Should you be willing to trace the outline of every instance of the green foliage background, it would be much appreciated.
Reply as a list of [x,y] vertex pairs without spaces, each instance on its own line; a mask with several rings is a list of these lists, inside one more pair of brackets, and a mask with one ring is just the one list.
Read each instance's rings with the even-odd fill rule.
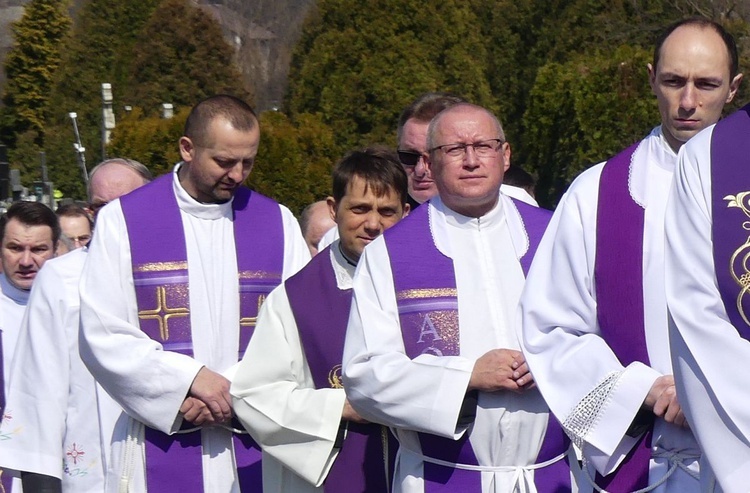
[[[643,137],[660,120],[645,71],[657,32],[676,19],[700,13],[723,23],[744,47],[748,43],[750,8],[729,0],[449,0],[438,2],[407,0],[318,0],[303,28],[292,59],[287,95],[281,111],[261,114],[262,142],[249,185],[289,206],[295,212],[330,193],[330,168],[347,150],[376,143],[395,145],[395,129],[400,110],[425,91],[451,91],[498,113],[513,148],[513,163],[537,175],[539,202],[552,207],[577,173]],[[79,11],[74,25],[68,15],[68,0],[30,0],[23,18],[13,26],[16,44],[6,60],[7,83],[0,112],[0,139],[9,146],[12,167],[20,168],[25,185],[38,178],[39,151],[45,151],[52,181],[68,196],[83,198],[84,189],[73,151],[73,132],[68,112],[76,111],[89,168],[102,158],[100,83],[112,83],[117,125],[105,154],[137,158],[157,174],[167,172],[179,158],[176,145],[189,107],[210,94],[229,92],[252,101],[252,94],[235,65],[238,55],[213,17],[186,0],[88,0]],[[177,113],[168,121],[158,116],[160,102],[172,102]],[[747,101],[746,83],[729,111]],[[740,67],[747,67],[744,49]]]

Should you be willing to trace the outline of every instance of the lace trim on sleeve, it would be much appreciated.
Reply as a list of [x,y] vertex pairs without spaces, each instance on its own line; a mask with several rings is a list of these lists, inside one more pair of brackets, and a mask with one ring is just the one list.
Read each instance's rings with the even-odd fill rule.
[[593,389],[581,400],[567,417],[562,424],[564,430],[571,440],[579,449],[583,449],[583,444],[588,433],[598,420],[600,411],[611,395],[622,372],[611,372]]

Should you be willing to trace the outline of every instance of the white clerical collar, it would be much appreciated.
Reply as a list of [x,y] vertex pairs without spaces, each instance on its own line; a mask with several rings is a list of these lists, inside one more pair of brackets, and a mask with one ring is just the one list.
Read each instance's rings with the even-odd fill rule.
[[629,179],[629,191],[633,200],[644,208],[648,205],[647,200],[649,185],[649,180],[654,178],[648,168],[657,168],[671,175],[674,171],[677,160],[677,155],[672,149],[663,134],[661,126],[657,126],[650,133],[639,145],[633,157],[630,168]]
[[10,299],[14,301],[16,304],[24,306],[27,305],[28,300],[30,292],[29,290],[23,290],[16,287],[12,285],[4,274],[0,274],[0,288],[5,296]]
[[336,239],[330,246],[330,257],[337,283],[337,287],[341,290],[352,289],[352,279],[357,265],[351,265],[343,255],[340,249],[340,239]]
[[184,212],[201,219],[214,220],[224,218],[233,219],[232,204],[233,198],[227,202],[219,204],[208,204],[199,202],[189,195],[182,185],[179,180],[178,171],[183,163],[181,162],[174,167],[173,174],[173,188],[179,208]]
[[442,216],[448,226],[454,228],[472,230],[488,228],[493,227],[504,222],[505,216],[503,206],[503,201],[499,199],[494,207],[486,214],[478,218],[465,216],[451,209],[443,203],[439,196],[435,196],[430,202],[439,216]]
[[674,172],[677,161],[677,153],[675,152],[667,141],[663,133],[661,125],[652,130],[650,135],[656,137],[650,143],[651,151],[655,157],[655,164],[664,169],[671,172]]
[[438,196],[432,198],[427,204],[423,204],[422,207],[429,206],[429,223],[433,240],[439,251],[448,257],[453,258],[453,251],[451,237],[457,234],[468,233],[472,231],[488,231],[502,225],[505,221],[505,216],[503,202],[510,199],[499,194],[498,203],[485,215],[478,218],[469,217],[460,214],[447,207]]

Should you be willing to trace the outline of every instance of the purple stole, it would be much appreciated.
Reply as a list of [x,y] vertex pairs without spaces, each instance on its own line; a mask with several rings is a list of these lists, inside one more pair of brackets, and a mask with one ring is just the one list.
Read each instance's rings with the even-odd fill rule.
[[[173,173],[169,173],[120,199],[128,231],[141,330],[151,338],[161,343],[164,349],[193,357],[193,345],[191,332],[187,252],[181,216],[173,190]],[[260,306],[268,293],[280,283],[283,266],[283,229],[279,207],[275,202],[242,186],[235,195],[232,205],[234,216],[233,222],[237,254],[240,306],[239,358],[243,354],[252,334]],[[170,435],[146,427],[146,480],[149,491],[178,491],[188,493],[203,492],[201,431]],[[233,434],[234,450],[240,488],[245,491],[260,491],[262,487],[260,447],[247,434]],[[236,421],[231,425],[237,429],[243,429]],[[193,426],[186,422],[182,428],[189,429]]]
[[[598,322],[602,336],[624,367],[637,360],[649,366],[645,334],[643,292],[643,245],[644,209],[632,200],[628,187],[631,161],[639,144],[638,142],[609,160],[604,166],[600,180],[598,200],[596,235],[595,279]],[[598,475],[596,481],[598,485],[613,493],[634,491],[648,486],[649,463],[651,456],[651,435],[654,428],[650,427],[616,471],[605,477]]]
[[[330,246],[317,254],[300,272],[285,281],[286,291],[316,388],[343,388],[341,372],[345,336],[351,306],[352,289],[342,290],[338,288],[330,256]],[[391,478],[386,476],[384,441],[390,440],[388,429],[380,425],[346,422],[347,434],[340,451],[325,481],[324,488],[325,493],[379,493],[388,491]],[[394,442],[388,448],[390,458],[387,471],[392,471],[395,448]]]
[[[432,239],[429,223],[429,207],[420,207],[400,223],[384,233],[390,258],[406,355],[413,359],[422,354],[441,356],[460,355],[458,300],[453,261],[438,250]],[[481,474],[475,471],[448,467],[425,461],[423,465],[425,492],[436,493],[481,491]],[[424,433],[418,433],[424,456],[455,464],[479,465],[471,445],[468,431],[458,441]],[[551,216],[551,212],[512,199],[522,218],[529,240],[529,249],[520,260],[523,271],[527,273],[532,259]],[[540,493],[570,491],[570,469],[566,459],[534,471],[535,482]],[[537,464],[551,460],[569,449],[569,441],[558,422],[550,412],[545,438],[537,458]]]
[[748,223],[750,216],[750,174],[748,170],[748,164],[750,128],[750,106],[745,106],[733,114],[717,123],[711,137],[712,234],[713,254],[717,285],[729,319],[742,338],[750,340],[750,301],[747,294],[750,289],[750,266],[748,262],[750,251],[750,239]]

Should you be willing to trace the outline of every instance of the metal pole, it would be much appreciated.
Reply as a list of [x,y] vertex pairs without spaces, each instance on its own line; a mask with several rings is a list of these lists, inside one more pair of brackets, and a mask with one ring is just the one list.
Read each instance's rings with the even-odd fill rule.
[[85,186],[88,188],[88,174],[86,166],[85,157],[85,149],[82,145],[78,128],[77,123],[77,113],[73,112],[70,112],[69,115],[73,123],[74,130],[76,141],[73,145],[76,152],[77,157],[79,166],[80,166]]

